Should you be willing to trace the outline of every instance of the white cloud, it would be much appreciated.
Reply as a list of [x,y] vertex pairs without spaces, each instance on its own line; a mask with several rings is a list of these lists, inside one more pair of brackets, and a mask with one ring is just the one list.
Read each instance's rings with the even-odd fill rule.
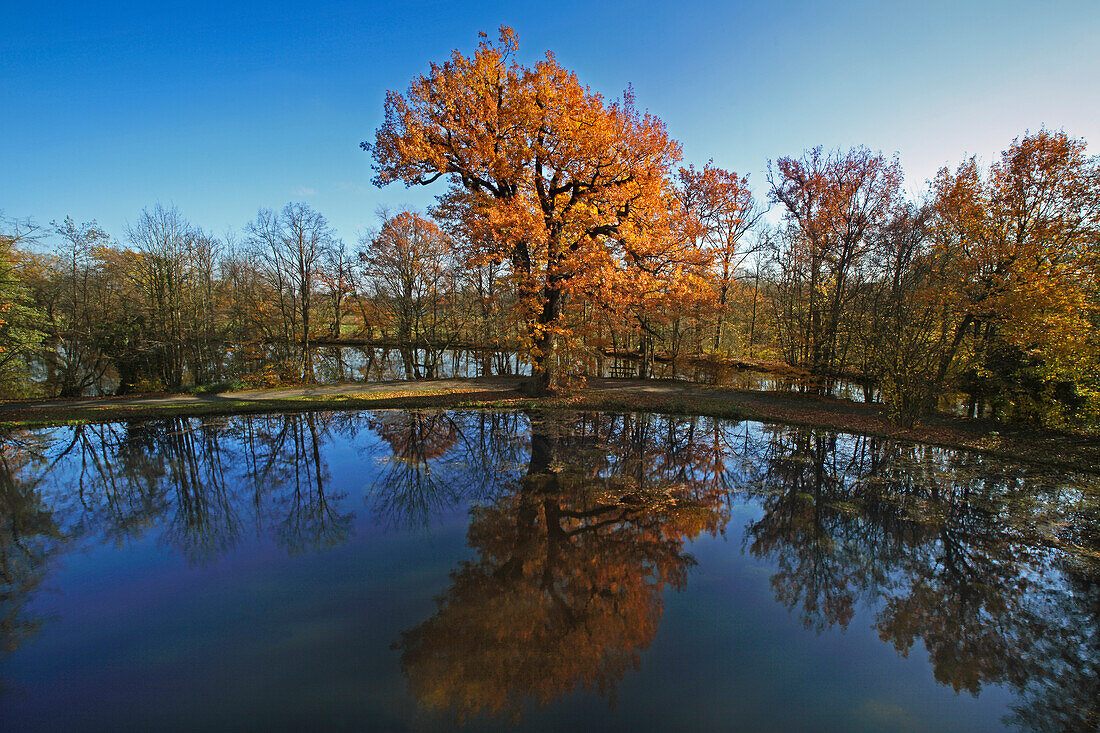
[[305,186],[298,186],[293,190],[292,195],[296,197],[308,197],[316,195],[316,191],[314,188]]

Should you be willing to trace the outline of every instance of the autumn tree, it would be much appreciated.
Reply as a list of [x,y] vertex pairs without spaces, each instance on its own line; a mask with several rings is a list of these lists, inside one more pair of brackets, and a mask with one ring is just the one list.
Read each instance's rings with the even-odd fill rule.
[[452,247],[449,239],[436,223],[414,212],[404,211],[394,214],[382,211],[382,225],[377,232],[364,236],[360,243],[360,263],[374,286],[382,307],[389,312],[391,322],[396,328],[396,338],[406,363],[406,375],[419,374],[419,369],[413,362],[412,348],[423,348],[429,356],[426,367],[429,376],[434,375],[436,364],[443,351],[453,340],[458,331],[447,333],[443,326],[444,311],[450,291],[450,276],[453,269]]
[[9,392],[17,392],[26,387],[28,360],[37,349],[42,339],[42,333],[36,325],[39,316],[27,292],[25,275],[20,271],[26,256],[22,248],[39,237],[38,226],[29,221],[5,220],[0,211],[0,224],[3,228],[0,232],[0,389]]
[[[1033,407],[1022,406],[1034,418],[1035,400],[1050,402],[1059,384],[1072,384],[1095,415],[1100,413],[1100,380],[1096,376],[1100,348],[1097,292],[1100,279],[1100,158],[1086,156],[1086,141],[1044,129],[1015,140],[986,173],[972,157],[952,172],[942,168],[933,183],[935,245],[954,263],[945,284],[957,303],[951,345],[941,364],[941,374],[946,373],[959,356],[967,358],[972,375],[982,371],[995,375],[1003,388],[1018,391],[1014,409],[1022,408],[1021,397]],[[1030,394],[1019,394],[1020,374],[1027,371],[1037,383]]]
[[669,227],[660,235],[662,253],[653,252],[644,259],[626,258],[616,267],[593,277],[586,277],[584,292],[590,301],[614,317],[625,319],[636,334],[639,347],[639,377],[647,378],[654,358],[656,344],[663,343],[666,354],[676,358],[682,346],[690,320],[699,321],[700,314],[713,311],[716,296],[707,277],[712,263],[711,254],[699,246],[693,218],[683,209],[672,209],[673,220],[679,220],[679,226]]
[[514,294],[509,286],[508,266],[505,262],[480,256],[480,253],[493,249],[493,241],[478,238],[490,235],[487,231],[475,232],[463,222],[465,211],[461,202],[455,202],[455,208],[451,208],[447,197],[443,197],[429,212],[447,235],[453,247],[456,272],[461,281],[456,285],[463,293],[472,314],[472,340],[485,348],[481,356],[481,368],[484,374],[491,374],[494,364],[498,373],[507,373],[511,369],[504,350],[513,348],[516,341],[517,321],[514,311]]
[[870,280],[857,302],[860,323],[858,364],[867,386],[876,381],[893,418],[910,427],[917,418],[933,409],[945,386],[940,367],[951,346],[951,331],[955,308],[953,300],[942,284],[952,276],[953,260],[933,245],[931,234],[931,207],[907,203],[897,209],[891,219],[877,234],[870,267]]
[[691,165],[680,169],[679,176],[685,207],[696,215],[701,226],[699,231],[704,247],[712,253],[713,268],[707,279],[716,292],[717,309],[712,348],[716,351],[721,348],[724,327],[730,306],[731,293],[740,269],[748,258],[761,250],[761,239],[751,240],[747,235],[763,216],[764,210],[757,203],[748,185],[748,178],[715,166],[711,161],[700,170]]
[[664,253],[665,241],[652,235],[666,216],[673,195],[669,174],[681,151],[658,118],[635,109],[629,91],[622,102],[608,102],[556,62],[552,54],[529,68],[512,59],[518,47],[513,30],[502,26],[497,44],[482,41],[472,57],[455,51],[448,62],[432,64],[428,73],[415,78],[405,94],[389,91],[385,105],[385,123],[377,130],[373,145],[363,143],[374,155],[377,186],[400,180],[407,185],[426,185],[445,177],[452,185],[447,195],[450,209],[463,218],[486,248],[474,254],[473,262],[508,262],[524,312],[536,378],[531,386],[537,393],[557,389],[561,370],[557,362],[559,340],[571,335],[562,318],[564,305],[579,277],[614,270],[624,261],[642,263]]
[[900,202],[899,189],[903,177],[899,163],[862,147],[825,154],[820,147],[806,152],[800,159],[780,158],[768,170],[771,200],[784,206],[783,245],[776,254],[781,274],[778,312],[789,361],[808,368],[817,378],[830,378],[843,368],[852,333],[846,317],[859,290],[863,266],[872,248],[874,233],[885,224]]

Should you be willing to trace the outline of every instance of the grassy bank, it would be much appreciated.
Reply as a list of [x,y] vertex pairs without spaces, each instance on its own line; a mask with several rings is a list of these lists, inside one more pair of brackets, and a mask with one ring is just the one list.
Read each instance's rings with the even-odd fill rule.
[[328,410],[389,409],[505,409],[594,410],[614,412],[649,412],[674,415],[700,415],[738,419],[745,416],[735,405],[676,395],[629,396],[608,392],[582,392],[571,396],[536,399],[512,391],[459,389],[399,390],[372,392],[290,396],[271,399],[255,399],[244,396],[247,392],[223,396],[201,396],[188,401],[141,404],[113,404],[107,400],[93,406],[86,405],[8,408],[0,412],[0,428],[28,428],[168,417]]
[[153,400],[143,405],[134,401],[116,402],[106,399],[96,404],[52,405],[48,407],[22,406],[4,409],[0,414],[0,428],[38,427],[170,417],[281,412],[299,412],[325,410],[448,408],[478,406],[502,395],[495,390],[457,389],[433,390],[400,390],[324,395],[297,395],[274,398],[250,398],[247,391],[220,395],[202,394],[185,401]]
[[790,393],[748,392],[681,383],[639,382],[607,380],[564,396],[530,398],[506,387],[456,386],[435,387],[421,382],[412,388],[349,390],[331,394],[296,394],[294,390],[253,390],[214,394],[121,400],[107,398],[66,403],[25,403],[0,407],[0,428],[9,429],[180,416],[375,409],[529,409],[573,411],[639,412],[756,420],[863,434],[903,441],[970,450],[1069,470],[1100,473],[1100,440],[1044,431],[1029,431],[942,415],[908,429],[891,422],[879,406]]

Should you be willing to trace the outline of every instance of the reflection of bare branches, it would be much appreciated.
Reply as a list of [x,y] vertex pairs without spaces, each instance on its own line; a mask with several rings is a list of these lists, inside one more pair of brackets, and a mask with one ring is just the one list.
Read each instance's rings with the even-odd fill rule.
[[35,468],[44,465],[41,437],[27,434],[7,435],[0,445],[0,651],[12,651],[39,628],[41,619],[27,614],[25,608],[45,576],[50,558],[59,552],[66,539],[56,521],[50,508],[35,485]]
[[460,503],[486,497],[494,491],[502,471],[518,465],[520,431],[515,413],[491,413],[457,414],[434,411],[378,412],[371,418],[370,427],[389,444],[393,454],[384,459],[382,472],[371,487],[367,498],[380,522],[396,528],[425,528],[436,518]]
[[[922,639],[938,681],[975,694],[986,684],[1008,684],[1020,693],[1013,720],[1022,724],[1060,720],[1070,729],[1091,729],[1097,724],[1097,682],[1100,670],[1096,604],[1071,599],[1097,598],[1096,570],[1080,575],[1080,563],[1062,550],[1069,545],[1047,529],[1066,526],[1066,515],[1082,520],[1080,509],[1092,494],[1067,487],[1063,476],[1052,482],[1043,472],[970,454],[794,428],[773,430],[759,474],[743,488],[760,499],[765,515],[750,524],[745,537],[753,554],[773,559],[779,567],[771,580],[778,599],[790,608],[800,608],[805,624],[818,628],[848,624],[859,599],[878,608],[876,628],[903,655]],[[1095,511],[1084,526],[1100,521]]]
[[261,521],[275,527],[277,541],[292,553],[321,549],[342,543],[351,535],[354,514],[339,512],[339,504],[347,497],[345,492],[335,493],[326,488],[328,473],[321,455],[322,445],[329,439],[331,430],[348,429],[340,424],[346,421],[330,413],[303,413],[305,414],[251,416],[240,418],[235,427],[237,439],[242,447],[242,476],[251,490],[253,504]]
[[199,423],[193,426],[182,421],[173,421],[161,440],[169,483],[175,488],[175,509],[168,533],[189,558],[196,561],[208,561],[224,553],[236,543],[240,533],[240,522],[233,499],[231,485],[225,474],[225,453],[222,449],[217,426],[207,423]]
[[321,452],[330,421],[322,415],[300,415],[199,419],[188,418],[77,426],[54,448],[57,452],[46,471],[58,469],[55,506],[61,509],[72,534],[91,533],[118,541],[139,537],[154,525],[165,527],[164,539],[194,562],[208,562],[234,546],[242,534],[242,496],[251,496],[259,527],[275,526],[278,541],[293,552],[337,544],[349,536],[353,515],[338,510],[346,494],[326,490],[327,474]]
[[286,482],[283,497],[285,516],[278,529],[279,542],[293,553],[309,550],[317,550],[343,543],[351,533],[354,515],[350,513],[340,514],[336,504],[347,495],[343,493],[328,496],[324,486],[327,475],[320,456],[319,419],[316,414],[307,413],[299,416],[285,416],[287,427],[292,433],[294,450],[292,468],[293,482]]
[[372,503],[374,513],[380,522],[399,529],[428,527],[434,519],[462,501],[462,491],[451,482],[435,480],[439,472],[434,470],[426,463],[414,463],[391,458],[386,464],[386,469],[371,488],[367,499]]

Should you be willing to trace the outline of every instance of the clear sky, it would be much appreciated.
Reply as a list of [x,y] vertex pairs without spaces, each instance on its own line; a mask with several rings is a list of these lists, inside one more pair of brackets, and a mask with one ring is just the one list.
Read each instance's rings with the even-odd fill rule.
[[830,148],[860,144],[900,154],[910,192],[918,192],[939,167],[974,153],[988,161],[1020,133],[1046,125],[1089,140],[1093,154],[1100,148],[1100,0],[1048,1],[686,3],[682,2],[358,2],[264,3],[204,2],[3,2],[3,33],[0,39],[0,207],[8,217],[96,219],[118,239],[145,205],[174,203],[193,222],[216,234],[241,229],[260,207],[279,207],[291,200],[305,201],[325,214],[349,244],[372,222],[378,204],[425,206],[444,183],[427,190],[371,187],[370,156],[357,148],[379,126],[386,89],[405,89],[412,77],[456,48],[471,53],[479,32],[508,24],[518,32],[521,61],[534,62],[548,49],[584,83],[612,98],[632,83],[638,104],[664,119],[689,161],[716,163],[746,174],[761,197],[767,160],[820,145]]

